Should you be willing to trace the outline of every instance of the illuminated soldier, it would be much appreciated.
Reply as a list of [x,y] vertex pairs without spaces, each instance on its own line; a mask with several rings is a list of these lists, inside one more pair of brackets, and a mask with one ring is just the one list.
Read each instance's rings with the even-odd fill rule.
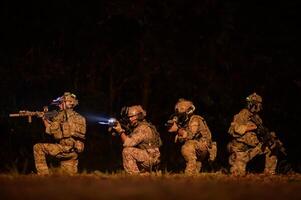
[[144,172],[149,172],[153,170],[155,166],[159,165],[160,159],[160,153],[159,148],[161,145],[161,141],[160,136],[155,127],[150,123],[145,120],[146,113],[140,105],[135,105],[127,108],[126,113],[129,125],[132,130],[124,130],[119,122],[117,122],[117,125],[113,127],[120,136],[124,147],[122,152],[123,164],[125,171],[130,174],[140,174]]
[[179,141],[183,143],[181,150],[181,152],[186,162],[185,173],[191,175],[199,173],[202,166],[202,161],[209,160],[210,161],[214,161],[216,156],[217,150],[216,142],[212,142],[211,133],[203,117],[194,114],[195,108],[192,102],[185,99],[179,99],[175,106],[175,113],[172,117],[168,122],[169,126],[169,132],[176,132],[176,141]]
[[[230,172],[235,175],[246,175],[246,167],[247,163],[251,160],[257,155],[264,154],[265,156],[265,166],[264,173],[269,174],[275,174],[275,171],[277,163],[277,156],[271,151],[275,149],[276,143],[278,147],[282,147],[282,143],[276,137],[275,132],[269,132],[265,130],[266,133],[260,134],[262,128],[262,120],[258,114],[262,109],[262,97],[255,93],[253,93],[246,98],[247,103],[247,107],[243,109],[237,114],[235,115],[228,132],[232,137],[232,141],[228,145],[228,150],[230,154],[229,160],[230,168]],[[274,141],[271,143],[269,142]]]
[[34,157],[36,169],[38,174],[43,175],[49,174],[49,170],[46,161],[46,156],[52,156],[60,160],[60,165],[63,172],[70,174],[74,174],[78,172],[78,154],[84,150],[84,144],[86,129],[86,123],[85,118],[72,109],[77,105],[78,105],[78,101],[75,95],[66,91],[63,96],[58,99],[59,103],[60,110],[58,113],[51,121],[44,118],[43,119],[46,129],[46,133],[53,136],[57,141],[57,143],[39,143],[34,145],[33,149],[34,153]]

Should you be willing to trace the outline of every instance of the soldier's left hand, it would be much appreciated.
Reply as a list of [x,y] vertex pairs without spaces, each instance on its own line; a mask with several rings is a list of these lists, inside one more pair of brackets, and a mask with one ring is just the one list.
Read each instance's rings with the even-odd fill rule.
[[247,131],[251,131],[257,129],[257,128],[256,124],[252,123],[248,123],[247,126]]
[[170,126],[170,129],[169,127],[168,132],[177,132],[178,131],[178,127],[176,123],[174,122],[172,122],[172,126]]
[[121,126],[120,122],[118,120],[116,125],[112,127],[115,131],[116,129],[116,132],[120,133],[119,134],[123,132],[124,132],[124,130]]
[[37,115],[38,117],[43,119],[45,116],[44,112],[38,112]]

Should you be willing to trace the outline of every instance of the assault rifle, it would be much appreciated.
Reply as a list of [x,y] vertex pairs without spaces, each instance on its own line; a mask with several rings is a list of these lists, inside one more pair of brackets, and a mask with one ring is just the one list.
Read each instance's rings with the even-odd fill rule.
[[115,131],[114,132],[114,128],[118,123],[119,122],[122,128],[123,129],[124,129],[126,134],[128,134],[132,132],[132,127],[131,129],[129,119],[127,115],[128,109],[128,107],[123,107],[121,110],[120,116],[119,119],[114,118],[110,118],[99,121],[98,123],[102,125],[107,125],[109,128],[109,132],[111,132],[113,136],[117,135]]
[[168,120],[165,124],[165,125],[168,129],[168,130],[172,128],[174,125],[175,123],[178,128],[180,128],[186,126],[187,123],[189,119],[187,115],[183,113],[184,114],[180,113],[175,113],[171,115]]
[[22,110],[17,113],[9,114],[9,117],[28,117],[28,122],[31,123],[32,121],[32,117],[37,117],[42,118],[42,117],[46,118],[46,119],[51,121],[58,113],[58,111],[54,110],[53,111],[49,111],[47,106],[44,106],[43,111],[34,111]]
[[102,125],[106,125],[110,127],[113,127],[117,125],[118,124],[118,120],[115,118],[111,118],[103,120],[102,120],[98,122],[98,123]]
[[278,155],[281,153],[286,156],[287,154],[282,142],[279,139],[276,135],[275,132],[271,132],[269,129],[264,126],[261,120],[257,115],[253,115],[251,118],[251,122],[252,121],[256,124],[257,128],[257,134],[258,138],[263,144],[263,149],[267,147],[271,150],[273,156],[274,155]]
[[185,113],[173,113],[165,124],[168,130],[168,132],[175,133],[176,133],[176,135],[174,140],[175,144],[177,141],[183,141],[183,137],[182,139],[181,136],[178,135],[178,132],[179,128],[184,128],[186,126],[189,119],[188,115]]

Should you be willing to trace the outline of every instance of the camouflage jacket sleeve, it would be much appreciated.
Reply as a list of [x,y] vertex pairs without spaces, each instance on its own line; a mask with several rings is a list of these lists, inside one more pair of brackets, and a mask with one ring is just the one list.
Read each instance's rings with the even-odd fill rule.
[[146,125],[141,125],[137,127],[134,130],[127,138],[124,142],[123,146],[126,147],[132,147],[136,146],[141,143],[145,140],[152,136],[152,131],[150,127]]
[[234,116],[234,119],[232,123],[231,122],[231,127],[235,133],[236,133],[240,135],[244,135],[247,131],[248,127],[250,124],[255,124],[251,121],[251,117],[252,113],[246,109],[242,109],[238,114]]

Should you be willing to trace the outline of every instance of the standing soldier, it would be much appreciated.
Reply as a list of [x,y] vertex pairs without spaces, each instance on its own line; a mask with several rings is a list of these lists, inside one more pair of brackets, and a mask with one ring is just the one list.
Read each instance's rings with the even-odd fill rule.
[[57,143],[41,143],[35,144],[33,148],[35,164],[37,171],[38,175],[45,175],[49,174],[49,170],[46,161],[46,156],[49,155],[59,159],[62,171],[69,174],[73,174],[77,173],[78,169],[78,154],[84,150],[84,142],[86,130],[86,123],[85,118],[72,109],[77,105],[78,105],[78,101],[75,95],[66,91],[63,96],[59,98],[59,104],[60,110],[58,114],[50,121],[45,118],[43,118],[44,123],[46,128],[46,133],[53,136],[57,141]]
[[228,145],[228,150],[230,154],[229,160],[230,168],[230,172],[235,175],[246,175],[246,166],[249,161],[253,159],[256,155],[263,154],[265,155],[265,166],[264,173],[269,174],[275,174],[275,171],[277,163],[277,156],[274,154],[275,150],[280,148],[283,153],[284,151],[282,144],[276,136],[274,132],[270,132],[262,126],[262,120],[258,114],[262,109],[262,97],[255,93],[253,93],[246,98],[247,103],[247,107],[243,109],[237,114],[235,115],[228,132],[232,137],[232,141]]
[[135,105],[127,108],[126,113],[130,129],[131,130],[124,130],[119,122],[117,122],[117,125],[113,127],[120,136],[124,147],[122,152],[123,164],[125,171],[130,174],[141,174],[141,172],[145,172],[150,171],[159,164],[160,160],[160,153],[159,148],[162,142],[161,141],[160,136],[155,127],[150,123],[145,120],[146,114],[145,110],[139,105]]
[[217,150],[216,142],[212,142],[211,133],[203,117],[194,114],[195,108],[192,102],[185,99],[179,99],[175,106],[175,113],[168,122],[169,130],[167,131],[177,133],[175,141],[179,141],[184,143],[181,148],[181,152],[186,162],[186,166],[185,173],[191,175],[197,174],[201,169],[202,165],[202,161],[209,159],[209,161],[214,161],[216,156]]

